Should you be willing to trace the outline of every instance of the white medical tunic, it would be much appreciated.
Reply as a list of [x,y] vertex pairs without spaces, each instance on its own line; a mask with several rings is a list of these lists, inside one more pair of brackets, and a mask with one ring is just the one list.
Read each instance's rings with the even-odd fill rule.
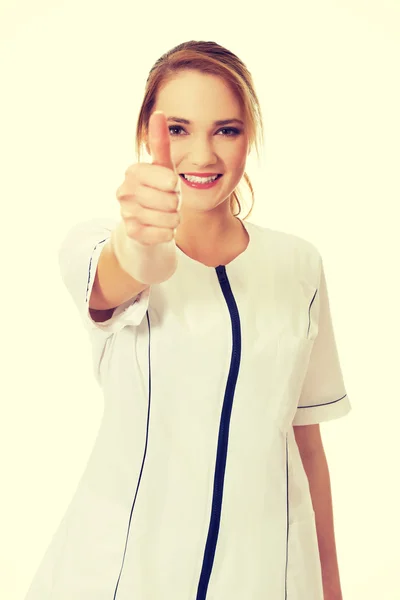
[[92,321],[88,305],[100,253],[118,221],[98,218],[71,228],[62,243],[59,256],[62,277],[87,329],[93,351],[94,374],[104,394],[104,412],[96,442],[76,492],[44,556],[27,593],[26,600],[324,600],[315,519],[307,476],[303,467],[292,426],[315,424],[345,416],[351,409],[344,384],[335,341],[321,256],[313,244],[299,237],[242,221],[250,237],[248,248],[226,266],[209,267],[185,255],[178,247],[178,269],[168,281],[152,286],[116,309],[111,319],[100,324]]

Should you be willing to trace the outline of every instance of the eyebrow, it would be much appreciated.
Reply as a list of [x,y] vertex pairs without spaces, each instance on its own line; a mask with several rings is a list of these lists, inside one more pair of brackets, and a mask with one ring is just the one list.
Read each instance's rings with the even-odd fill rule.
[[[216,121],[215,120],[214,125],[225,125],[236,122],[237,123],[244,125],[244,123],[242,120],[235,118],[231,119],[223,120]],[[181,123],[189,125],[191,124],[191,121],[182,118],[174,117],[173,118],[172,116],[167,118],[167,121],[172,121]]]

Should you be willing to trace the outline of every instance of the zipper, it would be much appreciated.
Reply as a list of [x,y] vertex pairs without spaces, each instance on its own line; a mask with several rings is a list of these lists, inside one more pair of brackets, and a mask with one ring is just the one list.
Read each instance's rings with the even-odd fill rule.
[[197,593],[196,600],[205,600],[215,556],[220,524],[223,494],[223,489],[227,456],[229,428],[235,389],[239,372],[241,353],[241,336],[240,317],[227,275],[225,266],[219,266],[215,268],[230,314],[232,325],[232,355],[221,415],[214,480],[211,516]]

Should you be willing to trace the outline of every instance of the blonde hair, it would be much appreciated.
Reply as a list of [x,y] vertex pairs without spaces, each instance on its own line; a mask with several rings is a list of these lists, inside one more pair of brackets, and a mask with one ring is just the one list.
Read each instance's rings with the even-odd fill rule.
[[[136,155],[139,162],[141,157],[141,148],[147,135],[149,120],[155,106],[158,93],[163,85],[167,83],[169,79],[177,73],[186,70],[197,70],[202,73],[218,76],[226,81],[238,99],[244,110],[244,118],[249,138],[249,149],[255,144],[256,151],[259,159],[260,142],[263,143],[263,125],[260,104],[256,94],[251,74],[243,63],[238,57],[228,50],[214,42],[196,41],[188,41],[175,47],[160,57],[151,69],[146,83],[144,97],[138,117],[136,132]],[[233,215],[238,216],[241,211],[240,199],[244,199],[238,185],[230,196],[230,207]],[[250,210],[244,219],[248,218],[253,210],[254,202],[254,191],[249,177],[245,171],[243,176],[251,192],[252,202]]]

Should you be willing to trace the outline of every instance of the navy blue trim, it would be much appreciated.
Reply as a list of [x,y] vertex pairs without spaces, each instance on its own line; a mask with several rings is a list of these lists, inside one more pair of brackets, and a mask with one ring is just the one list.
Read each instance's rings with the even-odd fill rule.
[[208,534],[205,548],[202,567],[197,591],[196,600],[205,600],[209,583],[214,560],[219,530],[222,505],[224,480],[227,457],[228,442],[230,419],[236,384],[239,372],[241,353],[241,336],[240,317],[227,275],[225,266],[219,266],[215,268],[230,314],[232,323],[232,351],[230,367],[225,393],[221,416],[215,470],[211,515]]
[[109,239],[109,237],[97,243],[96,244],[92,252],[90,259],[88,271],[88,277],[87,282],[86,295],[85,300],[87,304],[88,296],[90,281],[91,273],[92,257],[96,250],[98,245],[105,242]]
[[126,552],[130,529],[133,512],[137,497],[142,475],[147,452],[148,439],[149,429],[150,411],[151,403],[151,327],[148,309],[146,313],[147,318],[149,335],[148,348],[148,354],[149,376],[148,374],[149,389],[147,422],[146,431],[146,439],[144,453],[140,472],[136,490],[130,514],[123,557],[122,563],[116,586],[113,598],[115,600],[124,564]]
[[304,406],[298,406],[299,410],[301,408],[315,408],[319,407],[326,406],[336,403],[342,400],[348,395],[346,393],[345,395],[338,399],[334,401],[326,403],[314,405]]
[[309,317],[309,321],[307,333],[307,338],[308,338],[310,327],[310,315],[311,307],[313,303],[315,298],[318,291],[318,287],[315,292],[313,297],[309,306],[309,312],[308,310]]

